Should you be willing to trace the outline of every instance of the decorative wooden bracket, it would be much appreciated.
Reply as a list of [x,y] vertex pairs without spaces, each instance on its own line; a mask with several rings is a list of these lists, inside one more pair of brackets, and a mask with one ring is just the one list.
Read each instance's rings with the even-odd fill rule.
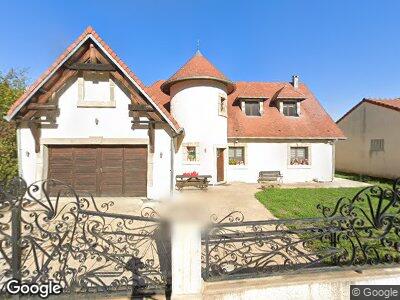
[[155,147],[155,123],[150,123],[149,126],[148,130],[149,142],[149,149],[150,153],[154,153]]
[[43,111],[55,110],[57,109],[57,105],[51,104],[45,104],[33,103],[29,103],[27,107],[28,110],[45,110]]
[[28,122],[28,125],[31,131],[32,135],[34,139],[35,145],[35,153],[39,153],[40,151],[40,123],[36,122],[32,120]]
[[129,104],[128,107],[129,111],[138,112],[153,112],[154,110],[150,105],[142,104]]
[[114,71],[116,70],[115,67],[110,64],[102,64],[94,63],[96,64],[90,63],[75,63],[71,65],[66,65],[66,68],[72,70],[92,71]]

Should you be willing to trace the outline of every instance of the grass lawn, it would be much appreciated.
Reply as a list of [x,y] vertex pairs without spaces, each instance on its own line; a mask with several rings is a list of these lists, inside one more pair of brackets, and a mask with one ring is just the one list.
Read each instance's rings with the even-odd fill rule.
[[[256,198],[275,216],[280,219],[315,218],[323,217],[322,212],[316,208],[318,204],[328,207],[334,208],[338,200],[343,197],[351,199],[363,188],[298,188],[290,189],[270,188],[256,193]],[[372,231],[374,234],[370,237],[363,231],[359,232],[363,238],[360,239],[364,247],[365,246],[371,247],[378,252],[380,262],[385,260],[386,254],[399,260],[399,254],[396,249],[396,245],[388,246],[383,246],[378,237],[385,236],[386,241],[398,242],[399,238],[395,231],[394,226],[388,235],[385,231],[386,226]],[[314,244],[309,248],[310,251],[317,250],[322,252],[330,247],[330,242],[327,240],[315,240]],[[371,179],[366,182],[386,188],[392,189],[392,184],[389,180],[377,179]],[[341,240],[336,249],[346,249],[347,253],[352,253],[353,248],[348,240]],[[359,201],[356,205],[361,208],[368,214],[370,214],[368,203]],[[314,233],[304,234],[302,233],[298,235],[304,239],[308,239],[316,234]],[[392,206],[387,213],[391,213],[398,214],[398,208]],[[355,180],[354,175],[340,174],[341,177]],[[363,254],[358,246],[356,257],[363,259]],[[366,221],[365,226],[372,226],[361,213],[357,215]],[[374,252],[370,252],[368,259],[376,259]],[[325,262],[330,263],[332,258],[328,256]],[[376,211],[378,200],[373,204]],[[297,229],[295,225],[290,229]],[[352,257],[348,255],[347,259]]]
[[330,207],[334,207],[340,197],[347,197],[352,198],[362,188],[318,188],[314,189],[308,188],[283,189],[277,188],[270,188],[256,193],[256,198],[275,216],[280,219],[304,218],[323,217],[322,213],[317,209],[317,205],[320,204]]
[[389,179],[372,177],[364,175],[354,174],[350,173],[336,172],[335,175],[336,177],[341,178],[357,181],[359,181],[369,183],[373,185],[377,185],[382,187],[385,188],[392,188],[394,180]]
[[[295,218],[303,218],[322,217],[322,213],[317,209],[317,205],[320,204],[333,208],[339,199],[343,197],[353,198],[362,188],[358,188],[296,188],[292,189],[270,188],[256,193],[256,198],[275,216],[280,219]],[[384,188],[392,188],[392,181],[384,179],[372,178],[363,177],[363,181],[374,185],[378,185]],[[357,180],[358,175],[340,173],[336,176],[348,179]]]

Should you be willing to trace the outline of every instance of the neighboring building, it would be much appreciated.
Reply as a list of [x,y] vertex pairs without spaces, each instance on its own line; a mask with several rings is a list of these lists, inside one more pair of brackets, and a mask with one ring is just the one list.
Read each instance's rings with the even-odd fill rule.
[[150,86],[144,86],[134,73],[118,58],[93,29],[88,28],[26,92],[10,109],[6,118],[18,122],[18,150],[20,174],[29,182],[51,177],[65,181],[78,190],[88,190],[95,195],[165,197],[173,190],[175,175],[195,171],[203,175],[211,175],[214,184],[230,181],[257,182],[259,171],[278,170],[282,173],[284,182],[331,181],[333,177],[334,145],[337,140],[345,137],[307,87],[295,75],[291,83],[279,82],[232,82],[198,52],[167,81],[158,81]]
[[348,139],[344,141],[340,141],[337,145],[336,158],[336,168],[341,171],[378,177],[391,178],[396,178],[400,176],[400,98],[394,99],[368,99],[366,97],[336,122]]

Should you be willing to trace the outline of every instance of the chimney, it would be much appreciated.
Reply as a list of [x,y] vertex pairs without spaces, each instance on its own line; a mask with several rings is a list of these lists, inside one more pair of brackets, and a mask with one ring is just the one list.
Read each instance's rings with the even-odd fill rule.
[[297,89],[299,85],[299,76],[297,75],[293,75],[292,78],[292,84],[295,89]]

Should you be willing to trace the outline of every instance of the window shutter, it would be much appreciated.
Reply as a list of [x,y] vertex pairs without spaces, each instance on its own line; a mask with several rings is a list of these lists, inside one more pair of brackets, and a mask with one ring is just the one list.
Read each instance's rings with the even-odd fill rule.
[[200,159],[200,147],[198,146],[195,147],[196,151],[196,161],[199,161]]
[[188,161],[188,157],[187,159],[188,153],[187,148],[186,146],[182,148],[183,161]]
[[78,101],[82,102],[84,99],[84,78],[82,77],[78,77]]
[[305,148],[297,148],[297,156],[302,159],[306,158],[305,157]]
[[296,149],[292,147],[290,150],[290,155],[291,159],[297,158],[296,157]]

